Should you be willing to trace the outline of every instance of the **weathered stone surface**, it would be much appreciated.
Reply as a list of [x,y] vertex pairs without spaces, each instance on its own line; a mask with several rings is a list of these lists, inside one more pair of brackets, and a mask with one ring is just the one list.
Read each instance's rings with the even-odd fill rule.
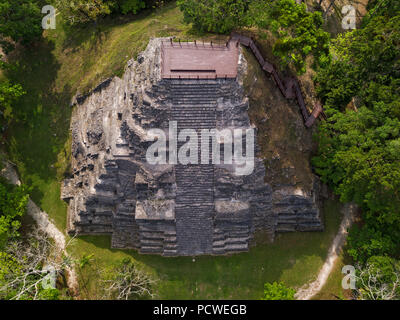
[[[61,196],[68,204],[68,232],[80,234],[112,234],[112,246],[116,248],[133,248],[142,253],[161,254],[167,256],[209,254],[223,254],[248,250],[249,243],[255,230],[265,230],[273,238],[275,231],[295,231],[320,230],[322,226],[319,214],[317,185],[309,192],[292,188],[274,190],[269,184],[264,182],[265,170],[263,160],[256,156],[252,174],[239,176],[234,173],[238,164],[226,165],[222,164],[150,165],[146,160],[146,151],[153,142],[149,136],[149,129],[159,128],[168,133],[169,121],[177,121],[178,131],[185,129],[195,129],[198,134],[201,129],[219,129],[252,128],[247,113],[249,103],[243,92],[242,79],[246,69],[246,61],[241,53],[239,59],[237,80],[172,80],[160,79],[160,39],[152,39],[144,52],[139,55],[138,61],[129,61],[123,78],[110,78],[86,96],[77,98],[71,123],[72,139],[72,177],[63,182]],[[179,141],[178,148],[185,143]]]

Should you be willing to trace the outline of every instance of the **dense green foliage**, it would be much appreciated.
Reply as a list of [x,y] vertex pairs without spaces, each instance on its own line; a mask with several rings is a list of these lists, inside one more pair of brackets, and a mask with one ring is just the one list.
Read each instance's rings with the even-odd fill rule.
[[13,47],[12,41],[17,42],[19,41],[23,44],[28,44],[40,38],[43,30],[42,29],[41,21],[42,19],[41,8],[38,0],[0,0],[0,44],[6,52],[10,51]]
[[[20,84],[12,84],[9,80],[5,79],[6,80],[0,80],[0,132],[4,131],[7,125],[13,118],[13,108],[14,104],[18,99],[21,96],[25,94]],[[8,70],[12,69],[12,66],[0,60],[0,70]]]
[[398,300],[400,297],[400,262],[392,258],[385,256],[371,256],[366,263],[364,267],[357,270],[357,295],[358,299],[367,300]]
[[21,236],[19,231],[21,227],[21,217],[25,214],[29,197],[26,186],[11,185],[0,178],[0,299],[20,299],[29,300],[33,299],[46,300],[56,300],[60,298],[60,290],[53,288],[47,288],[42,285],[42,279],[47,275],[42,271],[46,257],[50,254],[49,243],[45,237],[38,238],[31,236],[25,239]]
[[332,44],[333,61],[327,67],[320,70],[316,78],[318,85],[318,93],[324,104],[328,120],[320,125],[318,134],[319,146],[318,155],[312,160],[317,172],[321,176],[323,181],[329,184],[340,197],[342,201],[355,201],[363,210],[364,223],[362,227],[354,227],[350,233],[348,254],[356,261],[364,263],[373,255],[388,255],[399,259],[400,227],[400,60],[400,5],[396,0],[389,1],[376,1],[371,4],[382,3],[377,10],[373,9],[361,28],[340,36]]
[[[19,237],[19,231],[21,224],[21,216],[25,213],[28,197],[25,187],[14,186],[7,183],[1,178],[0,181],[0,289],[6,283],[9,274],[18,272],[22,268],[13,256],[6,252],[6,246],[9,241]],[[0,290],[0,299],[5,298]]]
[[17,84],[12,84],[8,80],[4,81],[0,81],[0,126],[4,125],[6,121],[12,117],[12,105],[18,98],[24,94],[21,85]]
[[283,67],[290,65],[294,66],[297,72],[302,73],[306,72],[306,57],[311,54],[314,58],[315,65],[324,65],[328,64],[330,60],[329,49],[329,34],[323,30],[323,19],[320,12],[310,12],[304,3],[298,4],[293,0],[257,1],[252,2],[249,13],[249,25],[258,27],[261,30],[268,29],[278,38],[273,47],[273,53],[280,58]]
[[247,24],[247,12],[251,1],[247,0],[223,0],[219,1],[209,0],[178,0],[178,4],[184,15],[184,19],[186,23],[192,23],[197,30],[204,32],[208,32],[227,33],[234,29]]
[[117,0],[117,5],[120,11],[124,14],[126,14],[130,12],[134,14],[135,14],[142,9],[143,9],[147,6],[146,5],[145,1],[141,0]]
[[222,1],[202,0],[192,0],[188,1],[180,0],[178,4],[184,14],[185,22],[192,23],[196,30],[223,33],[228,33],[234,29],[242,27],[258,27],[261,31],[270,30],[277,38],[272,51],[279,57],[283,67],[293,65],[297,72],[304,73],[306,69],[306,57],[313,54],[315,65],[326,65],[330,62],[329,47],[329,34],[322,29],[323,21],[321,12],[308,12],[305,3],[298,4],[293,0],[257,0],[253,1],[243,0],[226,0]]
[[16,186],[10,185],[2,180],[0,182],[0,250],[2,250],[7,242],[11,239],[18,236],[18,230],[21,225],[20,219],[25,212],[28,199],[28,196],[26,188],[22,186]]
[[105,0],[57,0],[57,7],[61,12],[64,17],[69,23],[73,24],[86,23],[92,21],[96,21],[100,17],[102,17],[111,13],[112,9],[111,7],[112,3]]
[[295,290],[291,288],[286,287],[283,283],[279,283],[275,282],[273,283],[265,283],[264,288],[264,295],[262,299],[263,300],[294,300],[294,298]]
[[96,21],[100,18],[108,15],[112,13],[118,13],[127,14],[129,13],[136,14],[140,11],[146,8],[152,8],[156,6],[160,6],[164,4],[164,1],[148,0],[56,0],[57,7],[61,12],[66,20],[71,24],[84,24],[90,22]]
[[366,263],[369,257],[376,255],[395,256],[398,249],[398,241],[399,237],[398,232],[395,227],[386,225],[378,224],[373,220],[364,226],[360,227],[356,225],[352,227],[348,239],[348,245],[347,254],[353,258],[353,260],[363,264]]

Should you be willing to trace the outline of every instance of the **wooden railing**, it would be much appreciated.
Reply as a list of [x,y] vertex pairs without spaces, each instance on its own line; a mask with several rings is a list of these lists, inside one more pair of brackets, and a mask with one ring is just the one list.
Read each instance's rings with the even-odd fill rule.
[[323,109],[320,103],[318,101],[313,109],[312,113],[310,114],[306,107],[302,93],[297,79],[293,77],[284,79],[281,79],[276,67],[272,64],[265,60],[256,45],[253,39],[244,35],[236,33],[232,33],[229,41],[235,41],[251,49],[251,50],[261,66],[264,71],[271,75],[281,92],[286,99],[292,99],[296,98],[298,104],[305,123],[305,127],[311,127],[319,116],[323,114]]
[[162,46],[166,48],[170,47],[177,48],[191,48],[196,47],[200,49],[202,48],[206,49],[219,50],[229,50],[228,46],[229,42],[226,41],[216,40],[208,42],[201,41],[197,40],[187,40],[175,39],[171,38],[168,40],[162,40]]

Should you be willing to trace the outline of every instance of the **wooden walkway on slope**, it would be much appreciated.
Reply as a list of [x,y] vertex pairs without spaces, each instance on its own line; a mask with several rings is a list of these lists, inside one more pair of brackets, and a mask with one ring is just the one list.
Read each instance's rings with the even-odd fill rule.
[[310,114],[305,105],[304,99],[301,92],[300,86],[297,79],[292,77],[291,78],[283,79],[280,77],[275,66],[269,62],[265,60],[257,47],[254,42],[252,38],[236,33],[232,33],[230,39],[231,40],[237,41],[241,44],[251,49],[251,50],[261,66],[264,71],[271,75],[281,92],[286,99],[292,99],[296,98],[298,104],[305,123],[305,127],[311,127],[320,114],[324,115],[323,114],[323,108],[319,102],[316,103],[311,114]]

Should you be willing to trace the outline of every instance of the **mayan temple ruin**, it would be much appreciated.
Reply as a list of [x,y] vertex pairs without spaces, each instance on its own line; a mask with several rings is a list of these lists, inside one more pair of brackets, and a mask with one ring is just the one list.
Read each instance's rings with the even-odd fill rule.
[[[248,113],[249,102],[243,87],[243,80],[247,70],[247,63],[242,48],[236,41],[220,44],[194,42],[188,43],[173,42],[170,38],[157,38],[150,41],[145,51],[140,54],[136,60],[130,60],[122,77],[109,78],[88,94],[76,98],[71,124],[72,139],[71,176],[63,182],[61,198],[68,203],[68,233],[80,235],[111,235],[113,248],[132,248],[144,253],[172,256],[211,254],[215,255],[247,251],[256,231],[264,231],[272,240],[276,232],[301,231],[318,231],[324,229],[320,213],[319,184],[317,180],[307,190],[288,186],[274,187],[267,181],[264,160],[258,155],[257,129],[250,121]],[[149,133],[150,129],[161,129],[168,135],[172,123],[176,123],[178,132],[184,129],[193,129],[200,133],[201,129],[256,129],[254,168],[249,175],[236,175],[237,164],[211,164],[211,154],[209,164],[150,164],[146,158],[146,151],[155,142]],[[174,144],[169,140],[165,150],[168,155]],[[222,155],[224,143],[217,141]],[[187,142],[178,141],[177,150]],[[198,143],[199,157],[201,151]]]

